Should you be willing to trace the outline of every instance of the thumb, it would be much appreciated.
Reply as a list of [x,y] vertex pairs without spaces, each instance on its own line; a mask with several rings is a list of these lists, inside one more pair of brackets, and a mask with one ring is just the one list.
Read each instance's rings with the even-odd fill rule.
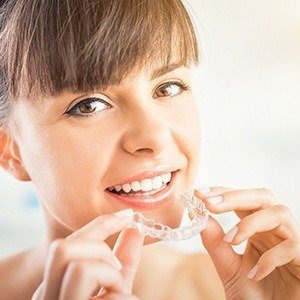
[[206,228],[200,233],[202,240],[204,246],[208,252],[212,260],[222,282],[226,281],[234,276],[237,272],[240,267],[241,263],[241,256],[234,251],[230,244],[224,241],[223,242],[224,232],[220,224],[210,215],[207,221]]
[[133,283],[135,276],[140,260],[141,256],[141,252],[144,241],[144,235],[134,228],[124,228],[121,232],[114,246],[113,251],[122,264],[122,268],[121,272],[123,276],[125,284],[125,288],[128,293],[131,294],[132,290]]

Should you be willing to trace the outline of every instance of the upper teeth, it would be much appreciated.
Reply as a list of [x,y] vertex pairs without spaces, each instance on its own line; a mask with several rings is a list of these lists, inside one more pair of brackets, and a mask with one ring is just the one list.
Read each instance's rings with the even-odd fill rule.
[[151,179],[150,178],[144,179],[140,181],[135,181],[121,185],[118,185],[107,188],[111,191],[114,189],[118,192],[122,190],[128,193],[132,190],[135,192],[140,191],[149,191],[153,189],[158,189],[162,187],[164,183],[165,184],[171,181],[171,173],[169,172],[170,173],[163,174],[160,176],[155,177]]

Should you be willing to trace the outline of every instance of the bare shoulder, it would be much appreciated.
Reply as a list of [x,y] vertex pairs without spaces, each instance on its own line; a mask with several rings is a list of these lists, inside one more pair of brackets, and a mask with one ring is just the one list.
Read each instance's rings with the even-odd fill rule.
[[34,248],[26,251],[0,260],[0,291],[1,289],[0,299],[25,299],[30,299],[32,295],[34,290],[40,279],[37,275],[37,271],[32,264],[32,256],[34,253]]
[[225,293],[217,272],[208,254],[203,253],[191,254],[187,254],[167,246],[163,245],[152,244],[146,246],[143,250],[140,267],[141,272],[137,274],[135,287],[137,294],[143,299],[152,299],[155,290],[155,299],[170,299],[174,300],[181,299],[208,299],[214,300],[225,299]]
[[185,266],[185,271],[192,280],[197,284],[198,288],[202,291],[202,295],[204,299],[226,299],[224,289],[218,274],[212,261],[209,255],[205,253],[199,253],[195,254],[183,254],[184,256],[182,264]]

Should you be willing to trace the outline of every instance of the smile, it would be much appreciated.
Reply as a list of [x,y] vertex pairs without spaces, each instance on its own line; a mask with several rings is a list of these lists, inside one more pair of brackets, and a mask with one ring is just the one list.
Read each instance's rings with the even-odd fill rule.
[[152,178],[145,178],[141,180],[137,180],[120,185],[108,187],[105,191],[109,196],[121,203],[125,205],[133,208],[144,209],[152,209],[157,208],[167,203],[173,199],[176,177],[177,179],[178,169],[177,171],[169,172],[156,176]]

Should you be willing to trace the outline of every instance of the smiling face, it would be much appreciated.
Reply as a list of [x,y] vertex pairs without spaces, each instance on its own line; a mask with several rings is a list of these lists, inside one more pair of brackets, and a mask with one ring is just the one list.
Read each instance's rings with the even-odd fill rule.
[[[81,95],[67,93],[59,97],[41,100],[38,106],[22,101],[15,108],[15,118],[17,126],[16,139],[20,148],[24,165],[36,187],[46,209],[45,211],[73,230],[77,229],[101,214],[114,212],[129,207],[108,196],[106,189],[123,182],[128,178],[146,170],[151,170],[159,166],[168,166],[178,170],[175,190],[179,191],[193,184],[198,162],[200,130],[196,103],[191,88],[185,90],[182,86],[192,86],[191,70],[186,67],[179,67],[151,81],[152,72],[131,73],[121,85]],[[160,208],[143,211],[145,215],[168,223],[172,222],[169,205]]]
[[[63,2],[48,0],[49,6],[41,8],[27,0],[19,0],[14,5],[14,9],[8,8],[2,30],[0,48],[3,66],[0,71],[6,76],[1,76],[5,90],[0,90],[0,111],[0,126],[6,122],[12,144],[17,146],[14,151],[4,157],[0,163],[20,180],[32,180],[37,190],[52,237],[63,236],[63,232],[76,230],[99,215],[113,212],[132,206],[142,209],[145,216],[170,225],[176,225],[179,221],[172,202],[165,202],[176,192],[193,185],[197,169],[200,146],[200,132],[197,108],[192,89],[191,66],[197,66],[199,61],[197,40],[192,23],[184,6],[180,0],[145,1],[138,0],[122,1],[76,1],[76,5],[65,6]],[[121,186],[126,193],[132,188],[155,193],[152,197],[143,195],[135,202],[116,194]],[[0,135],[0,150],[3,150]],[[156,177],[154,185],[150,179]],[[135,197],[143,192],[136,191]],[[5,112],[1,107],[9,107]]]

